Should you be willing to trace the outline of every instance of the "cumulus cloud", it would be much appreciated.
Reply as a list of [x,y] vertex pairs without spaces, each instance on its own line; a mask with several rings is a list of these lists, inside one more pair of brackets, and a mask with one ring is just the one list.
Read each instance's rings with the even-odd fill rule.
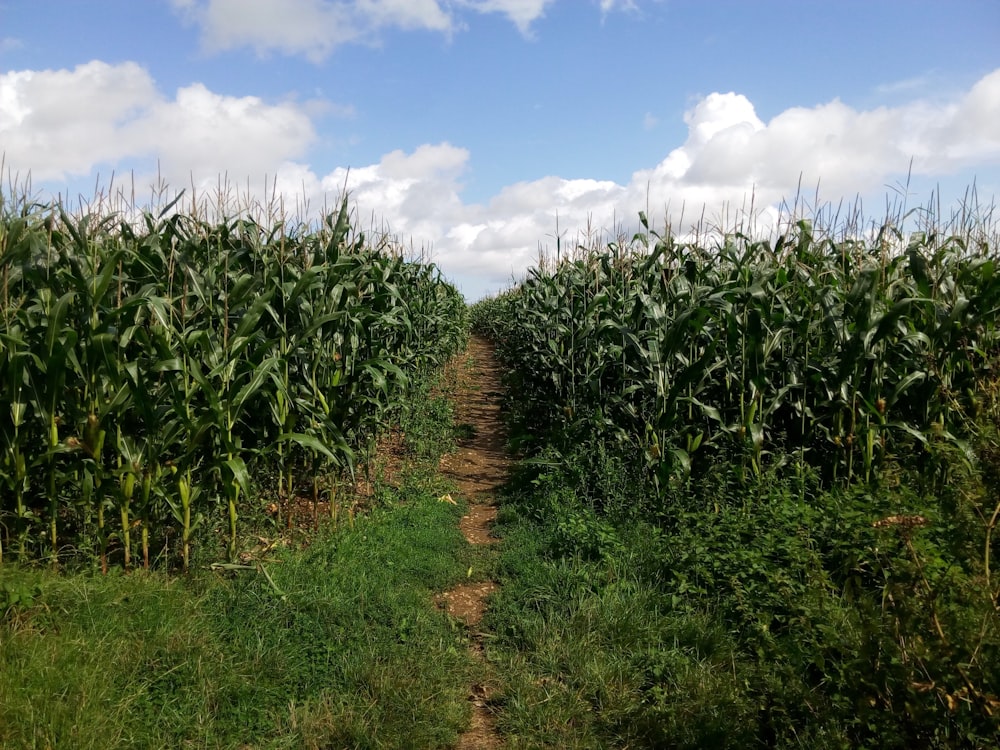
[[928,129],[930,133],[931,148],[922,152],[919,166],[929,172],[946,171],[956,166],[973,165],[985,160],[996,163],[1000,158],[1000,68],[977,82],[968,94],[956,104],[942,111],[928,112]]
[[95,165],[122,157],[122,125],[155,103],[158,97],[153,81],[143,69],[132,63],[114,66],[101,62],[90,62],[73,70],[39,71],[15,71],[0,75],[0,140],[6,155],[7,166],[17,170],[31,170],[37,179],[62,179],[67,176],[87,174]]
[[[596,227],[614,231],[624,224],[634,226],[634,217],[643,209],[684,233],[706,208],[709,221],[744,210],[752,197],[761,227],[777,217],[777,205],[793,196],[799,184],[822,185],[822,193],[831,200],[867,193],[912,169],[913,175],[943,176],[971,166],[986,167],[1000,163],[1000,70],[988,75],[950,105],[933,107],[920,101],[901,106],[859,110],[835,100],[812,107],[792,107],[764,123],[747,97],[732,92],[707,94],[685,114],[688,137],[652,168],[636,171],[627,183],[551,177],[506,186],[484,205],[463,204],[459,179],[470,155],[451,151],[452,147],[387,156],[381,164],[359,172],[352,194],[362,214],[381,211],[390,224],[434,242],[439,263],[452,273],[476,278],[477,288],[498,288],[536,261],[540,243],[554,249],[557,224],[569,247]],[[397,158],[413,168],[403,173],[392,168]]]
[[165,177],[184,184],[192,175],[197,179],[214,179],[231,169],[246,175],[273,171],[280,163],[302,156],[316,135],[311,119],[294,104],[269,105],[256,97],[230,97],[213,93],[199,83],[179,89],[172,99],[161,94],[147,71],[132,62],[113,66],[96,60],[69,70],[39,71],[16,71],[0,75],[0,140],[8,169],[31,174],[36,181],[63,180],[132,160],[159,159]]
[[393,27],[407,30],[422,29],[450,33],[454,27],[454,17],[436,0],[259,0],[249,3],[244,0],[172,0],[173,6],[188,20],[200,27],[203,46],[213,53],[249,45],[261,56],[273,52],[289,55],[301,54],[314,61],[321,61],[334,49],[342,44],[369,40],[380,29]]
[[1000,69],[982,78],[970,91],[948,106],[932,106],[920,101],[900,106],[858,110],[836,100],[809,108],[796,107],[783,111],[766,124],[759,119],[751,102],[737,93],[711,93],[684,116],[689,129],[687,140],[653,169],[637,173],[632,183],[646,181],[662,192],[701,189],[755,188],[768,200],[777,200],[801,179],[808,185],[822,181],[825,190],[836,195],[864,192],[882,183],[887,176],[906,172],[911,162],[914,175],[944,175],[966,167],[1000,163],[1000,132],[995,125],[1000,115]]
[[361,220],[374,220],[377,228],[385,228],[402,237],[411,238],[419,244],[430,246],[454,224],[462,221],[467,211],[460,198],[461,178],[467,167],[470,156],[468,150],[446,143],[421,146],[408,154],[398,150],[385,155],[378,164],[356,169],[337,168],[319,180],[324,196],[339,194],[346,187]]
[[148,151],[155,151],[161,162],[175,172],[179,169],[192,170],[198,175],[217,175],[233,169],[239,175],[257,175],[273,171],[276,164],[303,155],[314,137],[313,125],[307,116],[292,104],[270,105],[255,97],[230,97],[211,92],[200,83],[179,89],[174,99],[158,101],[128,128],[136,144]]
[[36,183],[126,168],[140,160],[158,161],[162,173],[173,186],[214,185],[221,174],[237,185],[262,185],[267,174],[270,192],[286,198],[285,205],[333,206],[346,187],[363,228],[387,229],[416,245],[432,249],[434,259],[473,296],[502,286],[536,260],[540,243],[554,249],[557,232],[570,247],[588,230],[633,225],[639,210],[683,233],[706,205],[710,215],[726,203],[738,209],[753,192],[757,207],[767,211],[794,194],[797,184],[822,185],[824,197],[833,200],[877,189],[908,171],[935,178],[971,167],[986,169],[1000,164],[1000,68],[950,102],[931,105],[921,101],[863,110],[835,100],[809,107],[793,107],[762,121],[750,100],[737,92],[711,93],[699,99],[685,115],[686,141],[665,149],[662,160],[621,182],[551,176],[507,185],[481,204],[462,199],[463,183],[478,158],[459,144],[439,143],[387,153],[375,164],[321,170],[309,163],[309,149],[317,137],[309,106],[222,95],[196,82],[166,96],[140,65],[93,62],[68,70],[0,73],[0,138],[7,168],[24,173],[30,170]]

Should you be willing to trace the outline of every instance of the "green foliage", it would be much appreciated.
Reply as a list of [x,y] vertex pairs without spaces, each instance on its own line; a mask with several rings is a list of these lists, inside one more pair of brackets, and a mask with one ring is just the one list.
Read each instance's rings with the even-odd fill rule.
[[41,587],[36,584],[32,585],[22,580],[4,581],[0,589],[0,612],[5,616],[10,616],[26,608],[30,608],[38,600],[42,593]]
[[876,481],[900,462],[916,466],[943,485],[974,434],[978,383],[998,361],[1000,285],[995,252],[955,237],[919,233],[905,242],[887,225],[871,242],[819,240],[809,222],[801,221],[772,243],[729,234],[709,249],[646,232],[628,245],[581,251],[577,257],[532,271],[517,288],[473,306],[470,318],[475,329],[492,336],[506,366],[516,432],[522,443],[549,441],[564,449],[584,443],[617,443],[632,462],[643,462],[662,490],[674,479],[706,474],[719,461],[738,465],[740,479],[760,479],[768,470],[788,466],[801,475],[817,471],[826,485]]
[[644,232],[630,244],[586,251],[538,270],[511,291],[473,307],[470,318],[477,330],[492,336],[507,368],[508,406],[516,442],[529,456],[515,476],[501,531],[507,543],[499,567],[502,587],[488,621],[498,636],[489,656],[511,675],[500,698],[501,724],[514,746],[979,748],[1000,745],[1000,597],[996,574],[1000,440],[997,377],[1000,295],[995,244],[930,232],[905,239],[889,225],[868,240],[822,240],[801,221],[772,243],[730,234],[708,248]]
[[453,429],[453,405],[448,394],[441,390],[442,378],[424,378],[412,391],[405,410],[400,419],[400,427],[407,447],[416,457],[436,466],[442,455],[452,448],[452,440],[443,440],[441,436],[449,436]]
[[13,552],[19,560],[98,557],[104,570],[112,560],[130,568],[169,546],[168,561],[186,566],[199,531],[223,521],[231,559],[237,552],[239,519],[274,503],[281,509],[310,481],[315,500],[321,476],[353,473],[358,454],[368,449],[411,382],[443,364],[465,342],[465,302],[432,265],[407,261],[385,243],[372,244],[352,228],[346,201],[318,227],[294,226],[274,217],[267,227],[248,209],[214,223],[176,209],[176,200],[156,213],[125,210],[72,216],[60,206],[42,206],[0,195],[0,560]]
[[[734,503],[722,474],[674,491],[657,516],[598,513],[567,481],[573,472],[558,464],[525,466],[502,516],[505,547],[498,569],[501,585],[487,622],[497,636],[489,655],[509,677],[500,700],[502,726],[517,746],[799,747],[804,741],[823,747],[989,747],[1000,741],[1000,724],[996,717],[1000,684],[993,666],[1000,657],[1000,621],[983,566],[984,524],[970,524],[972,484],[931,496],[904,489],[822,489],[817,482],[802,488],[796,479],[770,475]],[[637,495],[655,489],[651,483],[622,490]],[[565,457],[566,464],[583,463],[583,455]]]

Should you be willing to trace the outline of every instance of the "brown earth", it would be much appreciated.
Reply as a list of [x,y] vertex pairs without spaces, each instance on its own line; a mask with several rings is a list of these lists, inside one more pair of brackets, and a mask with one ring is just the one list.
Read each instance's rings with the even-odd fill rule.
[[[496,543],[490,530],[497,513],[495,495],[506,478],[509,462],[505,449],[506,441],[500,418],[501,385],[498,366],[491,345],[484,339],[473,337],[457,372],[456,421],[463,436],[457,451],[441,458],[441,473],[456,484],[461,497],[469,503],[469,513],[461,519],[460,527],[469,543],[479,545]],[[470,728],[460,737],[456,746],[457,750],[490,750],[503,747],[489,703],[493,690],[483,652],[483,635],[478,628],[486,606],[486,599],[497,587],[493,581],[465,583],[439,595],[438,604],[469,628],[471,635],[470,651],[482,666],[483,678],[470,686],[469,700],[473,705],[473,717]]]

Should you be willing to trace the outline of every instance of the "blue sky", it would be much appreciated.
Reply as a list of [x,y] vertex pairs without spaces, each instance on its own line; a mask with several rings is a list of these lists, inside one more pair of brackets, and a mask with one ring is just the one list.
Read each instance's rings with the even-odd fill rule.
[[96,186],[133,181],[145,195],[157,171],[174,187],[212,191],[222,174],[258,198],[267,187],[315,213],[347,184],[362,225],[373,222],[416,248],[424,248],[471,300],[502,288],[537,259],[540,245],[550,249],[556,225],[571,243],[588,224],[608,235],[633,227],[639,209],[682,234],[702,211],[725,225],[752,192],[760,226],[773,222],[782,199],[792,199],[800,179],[811,199],[818,182],[821,201],[862,198],[869,217],[878,219],[913,165],[908,204],[924,204],[936,188],[947,207],[975,180],[983,203],[1000,191],[1000,4],[996,0],[821,2],[806,0],[113,0],[46,0],[44,18],[34,0],[0,0],[0,144],[7,180],[29,177],[36,192],[90,197]]

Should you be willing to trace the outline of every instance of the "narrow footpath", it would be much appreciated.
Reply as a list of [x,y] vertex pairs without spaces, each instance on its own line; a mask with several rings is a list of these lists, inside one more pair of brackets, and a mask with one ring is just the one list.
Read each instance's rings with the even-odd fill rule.
[[[462,435],[457,452],[442,457],[440,471],[458,486],[460,495],[469,505],[469,513],[461,519],[460,528],[471,545],[487,545],[498,541],[491,535],[491,527],[497,515],[496,495],[507,476],[509,461],[505,450],[506,440],[500,416],[501,384],[499,371],[491,344],[483,338],[473,337],[459,372],[456,399],[456,422]],[[469,698],[474,708],[471,726],[460,738],[456,748],[460,750],[489,750],[502,747],[488,703],[494,688],[484,656],[483,634],[478,628],[484,612],[486,599],[497,587],[491,580],[460,585],[440,595],[439,602],[452,616],[463,621],[471,632],[470,650],[482,667],[479,680],[470,686]]]

